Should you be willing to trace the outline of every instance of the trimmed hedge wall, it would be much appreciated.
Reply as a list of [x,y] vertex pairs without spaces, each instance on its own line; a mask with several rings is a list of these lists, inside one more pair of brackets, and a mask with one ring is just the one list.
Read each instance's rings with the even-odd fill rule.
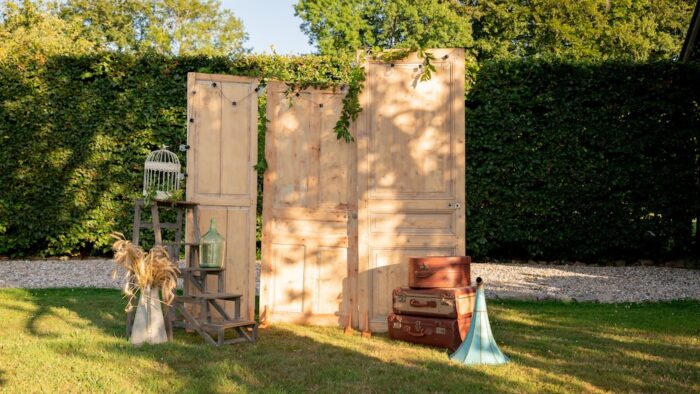
[[[689,256],[694,252],[693,221],[698,215],[698,135],[700,131],[700,65],[666,62],[640,65],[611,63],[595,64],[520,61],[488,63],[481,68],[467,101],[467,245],[472,256],[585,259],[624,258]],[[117,53],[94,56],[53,58],[42,64],[0,64],[0,255],[100,254],[108,251],[112,229],[130,232],[133,198],[140,195],[143,161],[148,152],[164,143],[175,151],[186,135],[186,72],[193,71],[264,76],[296,83],[338,84],[349,80],[351,61],[324,57],[251,56],[234,60],[222,58],[167,58],[151,54],[138,58]]]
[[698,163],[700,128],[700,66],[669,61],[649,64],[604,63],[596,64],[537,61],[492,62],[482,67],[467,100],[467,154],[468,246],[472,253],[479,256],[557,259],[606,259],[671,258],[691,255],[694,247],[693,222],[699,212]]
[[51,58],[44,64],[0,64],[0,253],[16,256],[32,254],[98,254],[107,252],[111,243],[108,234],[115,229],[130,233],[133,211],[133,198],[139,196],[142,185],[142,167],[147,153],[165,143],[176,153],[180,144],[186,142],[186,78],[189,71],[262,76],[303,84],[307,82],[334,84],[347,80],[351,67],[350,61],[326,57],[251,56],[234,60],[202,57],[170,58],[154,55],[141,57],[119,54],[104,54],[99,56]]

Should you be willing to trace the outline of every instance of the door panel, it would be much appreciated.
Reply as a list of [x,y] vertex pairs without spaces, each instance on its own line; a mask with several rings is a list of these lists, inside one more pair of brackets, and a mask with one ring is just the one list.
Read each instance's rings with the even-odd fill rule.
[[304,313],[305,279],[306,251],[304,245],[294,245],[272,244],[272,269],[276,274],[273,279],[272,289],[274,294],[273,303],[276,312],[291,313]]
[[347,248],[323,247],[318,249],[316,269],[315,289],[314,293],[316,298],[314,301],[313,312],[316,314],[333,314],[340,312],[342,316],[347,314],[347,300],[343,293],[343,281],[347,275]]
[[340,115],[343,93],[339,91],[308,89],[293,95],[286,94],[287,85],[271,81],[268,85],[266,152],[268,167],[265,176],[261,302],[262,318],[269,322],[282,321],[335,325],[345,323],[355,284],[347,278],[356,265],[355,260],[356,240],[352,229],[356,224],[353,214],[356,208],[354,188],[355,147],[336,138],[333,128]]
[[437,70],[429,81],[419,82],[422,60],[414,54],[403,60],[389,64],[365,58],[366,82],[360,101],[363,108],[357,128],[359,215],[358,221],[359,253],[358,296],[360,313],[367,314],[371,330],[385,331],[387,314],[391,311],[391,292],[394,287],[406,286],[408,281],[407,263],[410,256],[465,254],[464,135],[464,54],[462,49],[431,50],[437,60],[433,62]]
[[[225,292],[242,294],[241,315],[245,318],[252,318],[254,314],[255,288],[255,222],[257,191],[255,171],[253,167],[257,160],[257,80],[251,78],[212,74],[188,73],[188,123],[187,140],[190,147],[187,153],[187,200],[199,203],[200,234],[204,234],[209,228],[211,218],[215,219],[218,232],[226,239],[225,262]],[[193,242],[192,219],[188,217],[187,226],[188,242]],[[216,280],[212,277],[207,285],[212,291],[216,291]],[[227,302],[225,306],[228,312],[233,312],[233,302]]]

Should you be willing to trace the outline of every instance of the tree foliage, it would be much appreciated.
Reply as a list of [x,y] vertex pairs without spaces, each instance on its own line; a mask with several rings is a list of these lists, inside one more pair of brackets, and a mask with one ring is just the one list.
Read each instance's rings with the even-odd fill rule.
[[479,60],[530,57],[562,57],[572,59],[620,59],[637,61],[670,58],[678,53],[692,12],[694,0],[436,0],[300,0],[295,7],[296,13],[303,21],[301,28],[322,53],[353,51],[361,48],[432,47],[465,47]]
[[62,19],[55,14],[48,12],[43,4],[25,1],[21,4],[13,2],[1,3],[0,14],[0,59],[10,59],[16,62],[26,58],[33,58],[44,61],[49,56],[67,53],[80,55],[91,52],[94,48],[94,42],[82,36],[82,31],[76,24]]
[[220,0],[125,0],[121,1],[105,0],[20,0],[6,0],[0,4],[0,55],[20,57],[43,57],[61,54],[78,55],[108,50],[123,52],[136,52],[153,51],[164,54],[177,55],[208,55],[228,56],[245,51],[243,45],[247,37],[244,31],[242,22],[229,11],[222,9]]
[[523,1],[481,0],[472,6],[474,22],[475,49],[482,58],[541,57],[546,56],[573,59],[631,60],[642,61],[675,57],[679,52],[695,2],[691,0],[533,0]]
[[466,47],[471,45],[471,23],[464,7],[440,0],[398,0],[394,1],[372,0],[353,0],[349,1],[329,0],[301,0],[295,7],[296,14],[303,19],[302,29],[318,47],[322,53],[352,52],[361,48],[385,49],[398,47],[415,49],[428,47],[441,46],[447,43],[457,47]]
[[247,37],[244,31],[242,22],[230,11],[221,9],[221,4],[219,0],[200,0],[194,1],[168,0],[154,1],[152,5],[152,17],[145,35],[145,45],[157,48],[162,52],[180,55],[228,55],[243,51],[243,43]]

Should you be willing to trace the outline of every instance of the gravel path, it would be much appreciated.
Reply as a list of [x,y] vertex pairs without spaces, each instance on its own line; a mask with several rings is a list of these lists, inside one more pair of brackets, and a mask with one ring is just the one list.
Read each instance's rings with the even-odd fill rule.
[[543,299],[558,299],[564,301],[633,302],[686,299],[700,299],[700,270],[676,268],[631,266],[624,267],[564,265],[522,265],[489,263],[472,265],[472,278],[483,277],[486,285],[487,297],[526,299],[530,300]]
[[[472,278],[484,277],[488,296],[496,298],[511,298],[532,300],[557,299],[564,301],[635,302],[680,299],[700,299],[700,270],[694,270],[678,268],[633,266],[615,267],[572,265],[531,265],[487,263],[472,264]],[[114,266],[111,260],[98,260],[0,261],[0,288],[14,287],[35,288],[60,287],[83,287],[120,288],[120,279],[112,279],[111,273]]]
[[95,260],[49,260],[45,261],[39,260],[18,260],[0,261],[0,288],[7,287],[38,288],[77,287],[120,288],[122,282],[118,279],[112,279],[112,271],[116,266],[110,258]]

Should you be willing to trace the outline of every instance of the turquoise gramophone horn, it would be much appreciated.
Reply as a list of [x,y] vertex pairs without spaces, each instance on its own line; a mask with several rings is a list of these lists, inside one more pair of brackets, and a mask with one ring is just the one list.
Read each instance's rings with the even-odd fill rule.
[[456,351],[448,357],[452,360],[456,361],[469,365],[482,365],[486,364],[491,365],[504,364],[508,362],[508,358],[500,350],[493,336],[490,325],[487,310],[482,280],[480,277],[476,279],[477,287],[475,304],[469,331],[466,338]]

